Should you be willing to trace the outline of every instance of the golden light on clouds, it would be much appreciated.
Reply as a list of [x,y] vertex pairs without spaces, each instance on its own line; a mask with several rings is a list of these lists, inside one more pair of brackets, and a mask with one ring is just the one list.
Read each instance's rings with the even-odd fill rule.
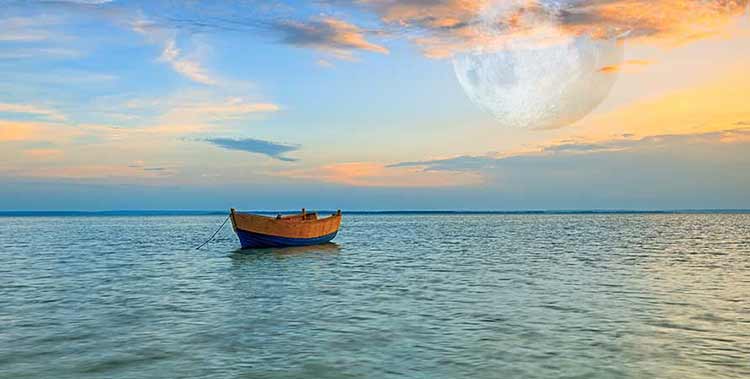
[[642,136],[665,134],[689,134],[725,130],[734,126],[741,122],[750,121],[750,108],[747,104],[747,95],[750,91],[750,78],[745,67],[737,67],[732,71],[725,73],[717,78],[695,87],[679,90],[654,98],[645,97],[633,103],[627,104],[610,112],[591,116],[582,122],[577,129],[592,138],[601,138],[616,133],[630,133]]
[[567,29],[576,34],[589,34],[602,38],[606,38],[619,33],[627,33],[626,37],[632,40],[650,43],[669,44],[680,44],[714,35],[723,31],[732,21],[746,12],[748,0],[716,0],[712,1],[698,0],[616,0],[603,2],[582,2],[580,6],[573,9],[568,13]]
[[9,121],[4,121],[0,120],[0,142],[10,142],[27,140],[34,136],[37,129],[34,123],[25,123]]
[[549,2],[534,0],[485,0],[407,1],[399,2],[371,0],[362,2],[379,14],[386,24],[425,30],[412,38],[428,58],[447,58],[458,52],[477,49],[503,48],[507,41],[519,37],[527,38],[536,35],[540,43],[549,43],[552,36],[588,36],[599,39],[626,39],[632,42],[671,46],[679,45],[723,33],[740,17],[747,12],[748,0],[613,0],[607,1]]
[[292,46],[310,48],[330,54],[339,59],[348,60],[356,60],[352,51],[358,50],[384,54],[388,54],[389,50],[385,47],[367,40],[364,31],[357,26],[346,21],[331,17],[319,17],[305,22],[299,21],[290,21],[282,22],[277,26],[284,35],[283,42]]
[[382,163],[370,162],[352,162],[324,166],[316,168],[280,171],[277,175],[297,179],[304,179],[361,187],[448,187],[477,185],[482,183],[482,179],[478,174],[459,172],[424,171],[418,168],[388,167]]
[[65,121],[66,119],[65,115],[55,110],[44,107],[26,104],[0,103],[0,113],[13,113],[37,116],[53,121]]

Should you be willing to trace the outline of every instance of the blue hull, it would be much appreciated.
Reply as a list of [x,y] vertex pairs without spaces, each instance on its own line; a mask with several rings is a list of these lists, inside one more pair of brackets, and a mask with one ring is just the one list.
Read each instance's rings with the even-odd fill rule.
[[239,238],[242,249],[254,248],[277,247],[304,246],[323,244],[331,241],[336,236],[337,232],[314,238],[290,238],[274,236],[263,234],[245,231],[237,229],[235,231]]

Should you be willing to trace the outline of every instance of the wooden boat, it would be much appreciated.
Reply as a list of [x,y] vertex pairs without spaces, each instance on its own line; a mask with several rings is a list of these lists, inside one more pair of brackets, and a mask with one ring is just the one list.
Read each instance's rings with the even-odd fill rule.
[[240,241],[242,248],[282,247],[291,246],[305,246],[326,243],[332,240],[337,234],[342,217],[340,210],[329,217],[318,219],[317,213],[307,213],[304,208],[300,214],[271,217],[238,212],[233,207],[230,211],[230,216],[234,230]]

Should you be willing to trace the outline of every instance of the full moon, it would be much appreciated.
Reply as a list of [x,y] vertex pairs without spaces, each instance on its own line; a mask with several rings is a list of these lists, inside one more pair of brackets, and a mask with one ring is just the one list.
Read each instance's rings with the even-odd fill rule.
[[606,67],[615,67],[623,61],[623,45],[614,39],[597,39],[587,36],[569,36],[555,25],[547,23],[542,26],[542,36],[503,36],[501,31],[491,29],[493,25],[484,23],[481,31],[489,41],[502,35],[502,42],[491,47],[479,46],[454,56],[453,63],[458,81],[472,102],[494,115],[501,125],[510,127],[553,128],[570,125],[586,116],[606,98],[617,77],[616,70],[607,70]]

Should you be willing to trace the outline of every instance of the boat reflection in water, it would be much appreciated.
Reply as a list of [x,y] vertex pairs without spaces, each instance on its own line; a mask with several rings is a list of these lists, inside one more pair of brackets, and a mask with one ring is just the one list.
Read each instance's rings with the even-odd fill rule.
[[230,258],[240,260],[253,259],[263,257],[274,257],[278,258],[300,256],[305,255],[309,255],[313,256],[318,255],[334,255],[341,251],[341,246],[332,242],[322,244],[306,246],[280,247],[249,249],[238,249],[230,254]]
[[278,247],[308,246],[329,243],[336,235],[340,225],[342,216],[340,210],[328,217],[319,219],[316,213],[307,213],[304,208],[299,214],[271,217],[238,212],[232,207],[230,214],[233,228],[239,239],[242,249]]

